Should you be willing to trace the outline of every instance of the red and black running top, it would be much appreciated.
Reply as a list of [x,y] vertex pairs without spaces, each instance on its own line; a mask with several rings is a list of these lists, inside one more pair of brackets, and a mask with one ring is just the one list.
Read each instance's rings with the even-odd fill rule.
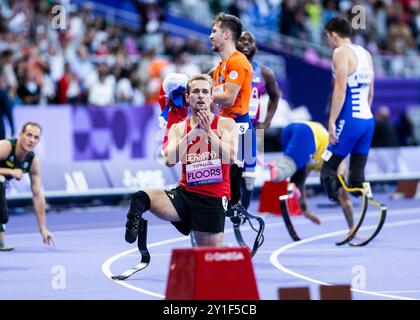
[[[226,197],[230,200],[230,164],[222,162],[219,150],[211,150],[211,145],[205,137],[199,136],[187,146],[186,160],[185,158],[182,165],[182,175],[180,185],[188,191],[193,192],[211,197],[221,198]],[[210,128],[217,134],[219,116],[215,115]],[[186,135],[192,130],[189,118],[186,123]]]

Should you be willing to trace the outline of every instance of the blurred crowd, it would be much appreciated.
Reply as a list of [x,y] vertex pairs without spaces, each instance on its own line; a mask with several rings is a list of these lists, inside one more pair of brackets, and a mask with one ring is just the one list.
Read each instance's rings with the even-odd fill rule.
[[[176,71],[190,74],[206,70],[204,66],[193,61],[190,57],[211,53],[210,48],[192,37],[186,39],[170,37],[158,28],[166,10],[176,7],[208,24],[216,13],[223,10],[241,17],[245,25],[251,24],[270,27],[277,22],[279,33],[315,42],[322,42],[322,26],[327,20],[341,12],[349,11],[356,2],[345,0],[234,0],[133,1],[133,6],[141,18],[140,30],[127,30],[116,24],[110,24],[94,13],[92,5],[88,2],[80,6],[73,4],[67,6],[65,29],[55,29],[50,22],[53,17],[50,9],[57,3],[47,0],[0,0],[0,88],[8,90],[10,103],[27,104],[83,104],[106,105],[117,103],[136,105],[156,102],[161,78],[167,73]],[[365,0],[367,30],[359,30],[359,39],[373,52],[384,52],[396,54],[408,53],[419,46],[420,8],[418,0]]]
[[[51,0],[0,0],[0,113],[9,117],[13,105],[37,105],[58,104],[107,106],[112,105],[142,106],[146,104],[157,105],[162,80],[168,73],[178,72],[190,75],[207,71],[215,62],[208,58],[212,51],[208,44],[198,41],[192,36],[184,38],[175,38],[162,31],[160,25],[165,13],[176,8],[193,19],[199,19],[202,24],[210,25],[215,14],[224,11],[239,16],[246,26],[251,25],[276,30],[285,35],[315,42],[323,42],[322,27],[327,20],[341,12],[348,12],[357,2],[346,0],[186,0],[179,1],[167,0],[133,0],[131,9],[137,11],[140,18],[140,26],[135,30],[123,27],[117,23],[111,23],[95,12],[92,3],[66,4],[65,29],[56,28],[51,23],[53,16],[52,7],[58,3]],[[419,49],[420,9],[419,0],[370,0],[363,3],[367,16],[367,31],[362,29],[358,31],[359,42],[363,42],[373,52],[383,52],[395,54],[406,54]]]
[[[279,32],[283,34],[318,43],[323,42],[322,33],[323,25],[330,19],[344,12],[350,21],[355,18],[355,22],[364,23],[356,31],[356,42],[366,47],[373,53],[397,55],[406,54],[415,54],[420,51],[420,2],[416,0],[376,0],[360,1],[338,0],[284,0],[281,5],[280,24]],[[358,19],[361,13],[365,14],[365,20]],[[355,5],[361,5],[361,7],[356,7],[352,10]]]
[[147,103],[155,103],[158,97],[161,77],[170,72],[181,72],[189,74],[201,72],[200,65],[191,63],[189,58],[191,54],[210,53],[208,48],[195,45],[190,41],[170,40],[165,34],[160,34],[162,41],[158,47],[151,44],[146,37],[150,32],[143,33],[138,30],[127,30],[116,24],[109,24],[101,16],[94,14],[92,5],[88,3],[81,6],[74,4],[66,6],[65,29],[55,28],[52,24],[52,8],[56,3],[44,0],[0,0],[0,90],[7,92],[8,102],[2,97],[2,105],[24,104],[61,104],[105,106],[115,104],[126,104],[132,106],[141,106]]
[[303,40],[320,44],[327,42],[323,36],[323,26],[330,19],[338,15],[346,14],[349,20],[363,12],[366,23],[356,30],[356,42],[365,46],[373,53],[396,55],[409,54],[417,54],[420,50],[420,0],[367,0],[363,1],[357,0],[224,0],[200,1],[182,0],[190,9],[183,13],[194,19],[204,19],[211,20],[212,15],[205,15],[203,8],[207,6],[207,12],[214,13],[223,10],[232,14],[239,16],[246,25],[272,30],[276,30],[281,34]]

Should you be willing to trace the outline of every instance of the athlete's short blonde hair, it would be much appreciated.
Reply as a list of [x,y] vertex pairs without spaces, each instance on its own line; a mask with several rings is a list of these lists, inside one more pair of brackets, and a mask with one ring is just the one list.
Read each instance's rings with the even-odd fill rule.
[[187,91],[188,95],[190,93],[191,85],[192,82],[198,80],[202,80],[207,81],[210,85],[212,91],[213,85],[213,79],[207,74],[197,74],[192,76],[191,76],[187,84]]

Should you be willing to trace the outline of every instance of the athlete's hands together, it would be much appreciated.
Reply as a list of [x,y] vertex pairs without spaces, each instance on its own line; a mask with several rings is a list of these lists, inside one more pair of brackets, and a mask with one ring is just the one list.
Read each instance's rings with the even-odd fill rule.
[[200,110],[197,112],[197,116],[196,118],[198,122],[197,123],[197,128],[199,128],[203,130],[207,133],[210,133],[211,123],[211,117],[210,112],[204,110]]
[[210,121],[211,117],[209,112],[203,110],[199,110],[196,115],[196,121],[195,128],[194,126],[190,132],[189,131],[188,140],[190,142],[195,141],[198,137],[200,138],[207,139],[210,134],[211,127],[211,123]]

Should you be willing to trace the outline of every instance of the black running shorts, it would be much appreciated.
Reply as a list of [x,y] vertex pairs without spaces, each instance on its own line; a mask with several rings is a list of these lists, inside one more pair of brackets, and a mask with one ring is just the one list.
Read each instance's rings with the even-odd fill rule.
[[185,190],[183,187],[179,186],[170,190],[165,190],[168,197],[174,206],[182,222],[173,222],[173,224],[179,231],[185,235],[189,234],[191,230],[212,233],[219,233],[224,231],[225,219],[225,214],[228,202],[226,198],[217,198],[206,196]]

